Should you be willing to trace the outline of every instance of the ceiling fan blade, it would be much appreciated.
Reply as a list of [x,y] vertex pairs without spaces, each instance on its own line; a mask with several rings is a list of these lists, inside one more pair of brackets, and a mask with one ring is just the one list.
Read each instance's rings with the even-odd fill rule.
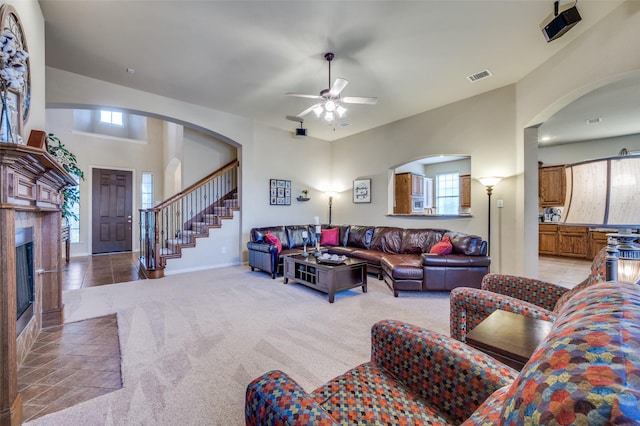
[[359,104],[368,104],[373,105],[377,104],[378,100],[376,97],[343,97],[342,100],[344,103]]
[[303,123],[304,120],[301,117],[295,116],[286,115],[286,119],[291,121],[300,122],[298,123]]
[[295,116],[298,117],[302,117],[312,111],[313,111],[313,109],[320,105],[322,105],[321,103],[317,103],[302,111]]
[[321,96],[317,95],[313,95],[294,93],[286,93],[286,95],[290,96],[306,98],[315,99],[323,99]]
[[330,90],[329,89],[329,94],[332,96],[338,96],[343,89],[347,86],[348,82],[348,80],[341,78],[336,78]]

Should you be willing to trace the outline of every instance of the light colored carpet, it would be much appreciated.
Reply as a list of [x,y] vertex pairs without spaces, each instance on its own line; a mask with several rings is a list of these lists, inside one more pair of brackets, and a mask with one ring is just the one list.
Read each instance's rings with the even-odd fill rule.
[[123,388],[108,394],[32,421],[28,425],[244,425],[244,401],[246,385],[254,378],[271,369],[280,369],[288,373],[307,391],[311,391],[328,380],[369,359],[370,353],[370,328],[377,320],[396,319],[448,334],[449,314],[449,293],[403,293],[396,299],[383,282],[369,275],[368,293],[364,294],[360,288],[337,294],[335,304],[328,303],[326,295],[295,283],[283,284],[282,278],[272,280],[268,274],[250,271],[246,265],[175,275],[161,279],[137,281],[63,292],[66,323],[117,312],[122,356]]

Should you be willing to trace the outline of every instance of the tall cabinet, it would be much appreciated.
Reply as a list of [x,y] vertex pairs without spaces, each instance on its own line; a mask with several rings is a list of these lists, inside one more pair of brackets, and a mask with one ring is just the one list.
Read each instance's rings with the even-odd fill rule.
[[413,211],[413,205],[414,199],[422,199],[424,208],[424,176],[409,172],[405,173],[400,173],[395,175],[395,197],[394,214],[411,214]]

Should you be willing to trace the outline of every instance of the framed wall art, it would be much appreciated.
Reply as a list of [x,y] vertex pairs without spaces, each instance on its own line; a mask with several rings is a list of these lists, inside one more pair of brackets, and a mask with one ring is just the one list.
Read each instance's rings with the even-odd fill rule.
[[353,203],[371,203],[371,179],[357,179],[353,181]]
[[291,205],[291,180],[274,179],[270,179],[269,192],[270,190],[270,205]]

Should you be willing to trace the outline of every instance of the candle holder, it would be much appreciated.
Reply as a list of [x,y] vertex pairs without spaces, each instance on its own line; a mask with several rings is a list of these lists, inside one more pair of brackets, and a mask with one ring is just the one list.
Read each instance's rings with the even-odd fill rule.
[[303,236],[303,251],[302,256],[304,257],[308,257],[309,255],[307,251],[307,246],[308,238],[305,236]]
[[321,233],[320,232],[316,232],[316,256],[320,256],[321,255],[320,246]]

